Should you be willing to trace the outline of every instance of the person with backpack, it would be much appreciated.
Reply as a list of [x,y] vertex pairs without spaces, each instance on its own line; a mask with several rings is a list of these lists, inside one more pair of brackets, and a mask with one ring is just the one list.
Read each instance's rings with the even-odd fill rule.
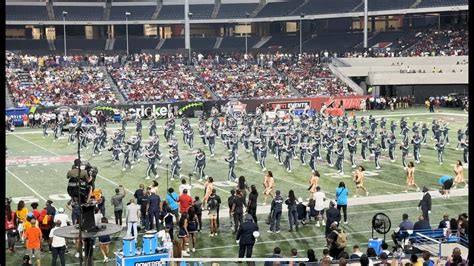
[[208,214],[210,221],[210,232],[211,230],[210,236],[217,236],[217,214],[218,202],[215,194],[211,194],[207,200],[207,204]]
[[338,187],[336,190],[336,198],[337,208],[340,212],[341,208],[343,213],[344,219],[344,224],[347,224],[347,204],[348,194],[348,190],[346,187],[344,182],[340,182]]
[[179,206],[178,201],[179,203],[179,197],[178,195],[174,190],[172,187],[168,188],[168,192],[165,199],[169,206],[173,215],[175,216],[176,221],[179,221]]
[[342,253],[347,245],[347,236],[343,230],[339,228],[338,227],[338,222],[333,222],[330,227],[331,232],[330,233],[328,237],[327,237],[329,245],[329,255],[334,258],[338,259],[340,254]]

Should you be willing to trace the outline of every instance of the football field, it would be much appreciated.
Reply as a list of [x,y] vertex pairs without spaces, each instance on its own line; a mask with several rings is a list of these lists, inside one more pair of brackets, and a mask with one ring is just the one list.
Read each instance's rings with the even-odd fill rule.
[[[383,212],[391,218],[393,229],[399,225],[403,212],[408,214],[413,222],[421,213],[416,207],[423,194],[412,189],[409,194],[404,194],[406,177],[401,161],[401,152],[397,145],[395,162],[390,162],[387,150],[382,153],[381,169],[377,170],[371,157],[366,163],[361,159],[359,143],[356,163],[364,166],[366,170],[366,178],[365,185],[370,193],[369,197],[362,196],[354,200],[355,185],[352,179],[352,169],[348,159],[344,161],[344,176],[340,175],[323,160],[318,161],[318,169],[321,174],[319,184],[326,195],[333,199],[338,182],[344,181],[349,191],[348,216],[348,224],[341,227],[349,233],[349,246],[361,244],[363,252],[371,235],[371,220],[376,213]],[[64,207],[69,198],[66,192],[66,175],[77,155],[77,145],[67,145],[67,132],[55,143],[51,134],[44,139],[40,128],[30,129],[19,128],[13,133],[8,133],[6,137],[8,152],[6,174],[6,195],[13,198],[12,210],[16,208],[16,203],[23,199],[30,211],[30,202],[38,201],[43,208],[46,200],[51,199],[55,207]],[[357,112],[358,117],[371,115],[387,118],[387,128],[391,120],[399,121],[402,116],[407,117],[409,127],[415,122],[426,123],[429,129],[427,145],[421,147],[421,163],[416,165],[415,181],[419,185],[428,187],[433,198],[433,208],[430,221],[436,227],[445,212],[454,217],[468,210],[467,189],[457,188],[456,195],[446,200],[440,198],[438,180],[441,175],[453,175],[453,167],[455,160],[462,160],[463,152],[455,149],[457,144],[457,130],[465,128],[468,118],[465,112],[452,109],[444,109],[439,113],[428,113],[424,107],[393,111],[373,111],[365,113]],[[224,203],[220,213],[221,218],[220,233],[217,237],[209,237],[208,220],[203,221],[203,232],[199,233],[196,251],[191,257],[237,257],[238,247],[229,227],[227,198],[235,184],[227,182],[228,164],[223,160],[229,153],[220,138],[216,138],[216,157],[207,156],[205,173],[214,178],[217,191]],[[281,246],[283,256],[290,256],[290,248],[297,248],[302,257],[306,257],[306,249],[314,248],[319,259],[324,248],[324,227],[315,227],[313,222],[306,225],[296,232],[288,232],[286,206],[282,217],[282,232],[278,234],[267,234],[268,227],[265,223],[266,207],[258,206],[260,235],[254,249],[254,258],[270,255],[275,246]],[[127,193],[125,203],[129,200],[140,184],[150,185],[152,180],[145,180],[147,161],[144,157],[130,170],[122,171],[121,162],[112,162],[111,152],[104,150],[100,156],[92,157],[92,144],[89,144],[89,149],[81,151],[81,158],[98,167],[99,172],[95,187],[101,188],[106,199],[106,216],[113,222],[113,211],[110,200],[117,185],[123,185]],[[267,169],[273,172],[277,189],[281,190],[285,198],[290,189],[294,189],[296,197],[307,198],[309,181],[311,173],[309,166],[302,166],[299,159],[293,160],[293,170],[289,174],[269,152],[266,162]],[[251,154],[239,146],[239,156],[236,165],[236,174],[245,176],[248,184],[255,184],[259,193],[258,203],[263,203],[262,186],[264,173]],[[434,143],[431,139],[431,123],[434,118],[449,122],[449,135],[450,143],[445,150],[443,166],[438,163]],[[164,198],[167,186],[177,189],[180,184],[179,180],[167,181],[168,147],[164,140],[162,125],[165,121],[159,119],[157,132],[160,136],[160,150],[164,154],[163,161],[158,166],[159,197]],[[179,125],[181,121],[177,118],[175,131],[182,163],[182,174],[186,176],[192,173],[195,160],[191,149],[183,143]],[[7,265],[19,265],[25,250],[18,242],[16,254],[7,254]],[[197,119],[191,119],[195,134],[194,149],[202,148],[209,156],[208,148],[202,142],[197,132]],[[203,195],[203,184],[193,177],[191,196]],[[74,251],[71,243],[67,257],[67,263],[77,263],[78,259],[74,258]],[[111,252],[121,248],[120,237],[125,236],[125,230],[116,236],[120,239],[111,245]],[[133,122],[128,122],[126,140],[135,133],[135,126]],[[148,138],[148,121],[144,120],[143,125],[144,146]],[[108,123],[108,136],[121,125]],[[98,261],[103,259],[97,246],[94,252],[94,259]],[[42,261],[45,266],[50,264],[51,254],[47,253]],[[411,143],[408,161],[414,161]],[[321,156],[324,160],[326,152],[321,149]],[[397,140],[400,144],[399,128],[397,129]],[[468,177],[468,170],[465,166],[465,176]],[[359,203],[351,207],[351,201]]]

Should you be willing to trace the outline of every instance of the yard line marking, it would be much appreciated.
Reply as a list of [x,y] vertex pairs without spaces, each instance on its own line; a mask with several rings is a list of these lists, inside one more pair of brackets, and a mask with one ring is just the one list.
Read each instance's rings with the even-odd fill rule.
[[[14,136],[33,145],[48,152],[57,156],[61,156],[59,154],[55,152],[45,148],[37,144],[22,137],[15,135]],[[119,185],[115,182],[106,177],[99,174],[97,176],[101,178],[114,185],[118,186]],[[124,188],[125,190],[131,193],[135,193],[133,191],[125,187]],[[57,169],[54,170],[57,172]]]
[[39,194],[39,193],[26,183],[20,178],[12,172],[10,170],[6,169],[7,172],[9,173],[24,185],[40,198],[44,201],[46,201],[48,200]]

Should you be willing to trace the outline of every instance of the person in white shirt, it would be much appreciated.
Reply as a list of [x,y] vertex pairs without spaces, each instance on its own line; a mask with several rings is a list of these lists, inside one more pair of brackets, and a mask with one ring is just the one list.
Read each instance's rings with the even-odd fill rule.
[[61,223],[61,227],[70,225],[72,222],[68,215],[64,213],[64,208],[58,208],[58,210],[56,214],[53,219],[54,223],[55,222],[59,221]]
[[103,215],[99,208],[95,208],[94,217],[96,227],[97,226],[101,223],[101,219],[103,218]]
[[61,266],[65,266],[65,256],[64,256],[66,248],[66,242],[65,238],[61,237],[55,235],[55,231],[60,227],[61,227],[61,220],[60,222],[59,220],[55,222],[55,227],[50,231],[49,238],[51,242],[52,252],[52,265],[56,265],[56,262],[59,255]]
[[179,195],[181,195],[182,194],[184,189],[187,189],[188,192],[186,193],[190,196],[191,196],[190,191],[191,193],[191,186],[187,184],[185,179],[181,179],[181,185],[179,187]]
[[326,197],[324,192],[322,192],[320,186],[316,186],[316,191],[317,192],[313,193],[313,200],[315,201],[316,219],[317,223],[316,224],[317,227],[320,227],[320,220],[322,220],[322,225],[325,226],[326,224],[324,217],[324,211],[328,204],[326,200]]
[[137,226],[139,222],[140,212],[140,206],[139,206],[135,203],[135,199],[131,199],[129,204],[126,209],[127,211],[126,217],[127,225],[127,236],[131,236],[132,230],[133,228],[133,235],[135,239],[136,242],[138,234]]

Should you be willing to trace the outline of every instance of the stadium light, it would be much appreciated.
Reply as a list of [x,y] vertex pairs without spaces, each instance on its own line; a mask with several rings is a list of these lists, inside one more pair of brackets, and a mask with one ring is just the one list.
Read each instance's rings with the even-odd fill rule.
[[[187,15],[188,19],[188,27],[189,31],[188,36],[190,36],[190,21],[193,15],[194,14],[190,12],[189,11]],[[189,63],[192,63],[191,50],[191,43],[189,38],[189,42],[188,57]]]
[[305,14],[301,13],[300,16],[299,30],[300,32],[300,45],[299,49],[300,47],[299,52],[301,56],[302,54],[302,21],[305,16]]
[[131,13],[127,11],[125,12],[126,28],[126,42],[127,56],[129,56],[129,47],[128,32],[128,18],[131,14]]
[[[249,33],[245,32],[245,53],[247,56],[248,52],[248,34]],[[250,16],[250,15],[247,11],[245,14],[246,18],[249,18]],[[247,27],[248,23],[247,20],[245,24]]]
[[62,10],[63,23],[64,39],[64,54],[65,58],[67,55],[66,38],[66,22],[65,24],[66,17],[68,13],[69,12],[63,11]]

